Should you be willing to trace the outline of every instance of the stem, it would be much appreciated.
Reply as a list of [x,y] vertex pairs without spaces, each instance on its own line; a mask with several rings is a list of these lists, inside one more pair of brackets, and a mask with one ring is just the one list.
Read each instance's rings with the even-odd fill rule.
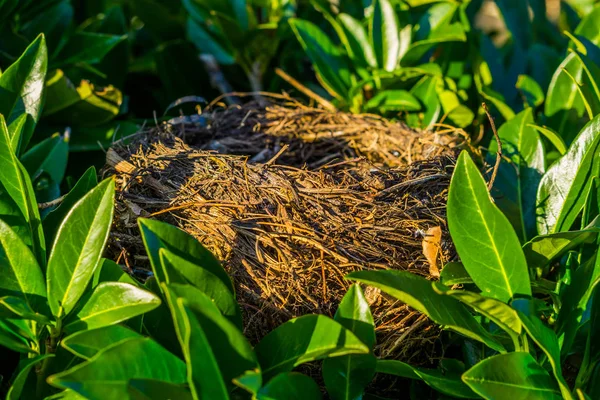
[[[43,360],[40,368],[36,371],[37,375],[36,394],[36,398],[43,398],[47,387],[46,377],[47,377],[49,368],[54,357],[50,357]],[[50,334],[46,341],[45,350],[45,354],[55,354],[61,332],[61,328],[62,322],[60,318],[57,321],[56,327],[49,327]]]

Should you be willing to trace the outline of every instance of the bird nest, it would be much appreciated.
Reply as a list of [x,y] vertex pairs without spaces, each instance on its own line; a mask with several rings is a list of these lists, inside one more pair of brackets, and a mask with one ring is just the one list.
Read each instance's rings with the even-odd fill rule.
[[[281,98],[264,106],[254,103],[227,108],[214,105],[197,116],[180,118],[142,130],[127,143],[116,143],[107,154],[108,172],[116,175],[118,195],[113,233],[109,248],[114,258],[132,271],[149,267],[136,222],[137,217],[152,217],[173,223],[195,237],[219,259],[233,280],[244,317],[245,334],[254,344],[280,324],[292,318],[309,313],[333,315],[350,282],[343,279],[348,273],[359,270],[398,269],[434,279],[444,262],[456,257],[446,230],[445,209],[448,188],[458,148],[466,143],[464,135],[443,126],[426,132],[415,131],[399,123],[368,115],[354,115],[309,107],[287,98]],[[414,361],[430,360],[439,330],[424,317],[404,304],[367,287],[366,294],[376,322],[378,356]]]

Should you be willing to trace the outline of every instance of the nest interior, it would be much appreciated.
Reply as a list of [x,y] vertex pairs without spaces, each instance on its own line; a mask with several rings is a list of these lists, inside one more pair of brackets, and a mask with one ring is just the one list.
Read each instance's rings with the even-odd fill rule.
[[[367,269],[398,269],[430,277],[433,263],[423,254],[423,243],[431,228],[440,227],[442,232],[434,262],[443,263],[454,258],[455,254],[447,235],[445,216],[447,191],[458,148],[465,144],[463,136],[444,127],[426,132],[414,131],[401,124],[373,116],[335,113],[302,105],[285,97],[264,107],[254,103],[228,108],[214,106],[192,120],[179,118],[176,124],[164,124],[143,130],[127,143],[117,143],[108,151],[106,172],[116,175],[118,195],[114,228],[109,246],[114,258],[131,269],[149,268],[136,224],[137,216],[152,217],[173,223],[191,234],[216,255],[232,278],[244,316],[245,334],[254,344],[275,327],[291,318],[309,313],[320,313],[332,316],[351,282],[343,278],[350,272]],[[375,319],[377,334],[376,352],[379,356],[418,362],[431,359],[433,344],[439,332],[426,318],[400,302],[367,287],[365,292]]]

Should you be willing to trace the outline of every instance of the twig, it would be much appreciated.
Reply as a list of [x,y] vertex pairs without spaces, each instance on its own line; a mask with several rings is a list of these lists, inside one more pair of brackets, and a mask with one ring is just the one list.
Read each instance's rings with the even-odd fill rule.
[[288,143],[287,145],[286,143],[270,160],[265,163],[266,166],[272,165],[289,147]]
[[305,95],[310,98],[314,100],[326,109],[333,112],[337,111],[337,108],[330,102],[317,94],[279,68],[276,68],[276,74],[288,83]]
[[54,207],[60,205],[65,198],[66,196],[66,194],[58,198],[48,202],[38,203],[38,209],[42,210]]
[[483,108],[486,113],[491,125],[493,133],[497,143],[498,148],[497,152],[497,156],[492,175],[488,183],[488,191],[491,191],[498,172],[503,155],[502,152],[502,144],[499,136],[496,129],[494,121],[485,102],[483,102],[482,105]]

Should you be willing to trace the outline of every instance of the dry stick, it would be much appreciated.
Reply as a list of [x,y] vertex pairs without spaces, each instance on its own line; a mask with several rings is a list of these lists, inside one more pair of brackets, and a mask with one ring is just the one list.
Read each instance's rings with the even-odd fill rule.
[[337,111],[337,108],[330,102],[308,88],[279,68],[276,68],[276,74],[302,93],[308,97],[314,100],[326,109],[333,112]]
[[491,125],[498,147],[496,160],[490,181],[488,183],[488,191],[491,191],[498,172],[503,155],[502,152],[502,144],[499,136],[496,129],[494,121],[485,102],[483,102],[482,105],[483,108],[486,113]]
[[42,210],[54,207],[60,205],[67,195],[66,194],[49,202],[38,203],[38,209]]

